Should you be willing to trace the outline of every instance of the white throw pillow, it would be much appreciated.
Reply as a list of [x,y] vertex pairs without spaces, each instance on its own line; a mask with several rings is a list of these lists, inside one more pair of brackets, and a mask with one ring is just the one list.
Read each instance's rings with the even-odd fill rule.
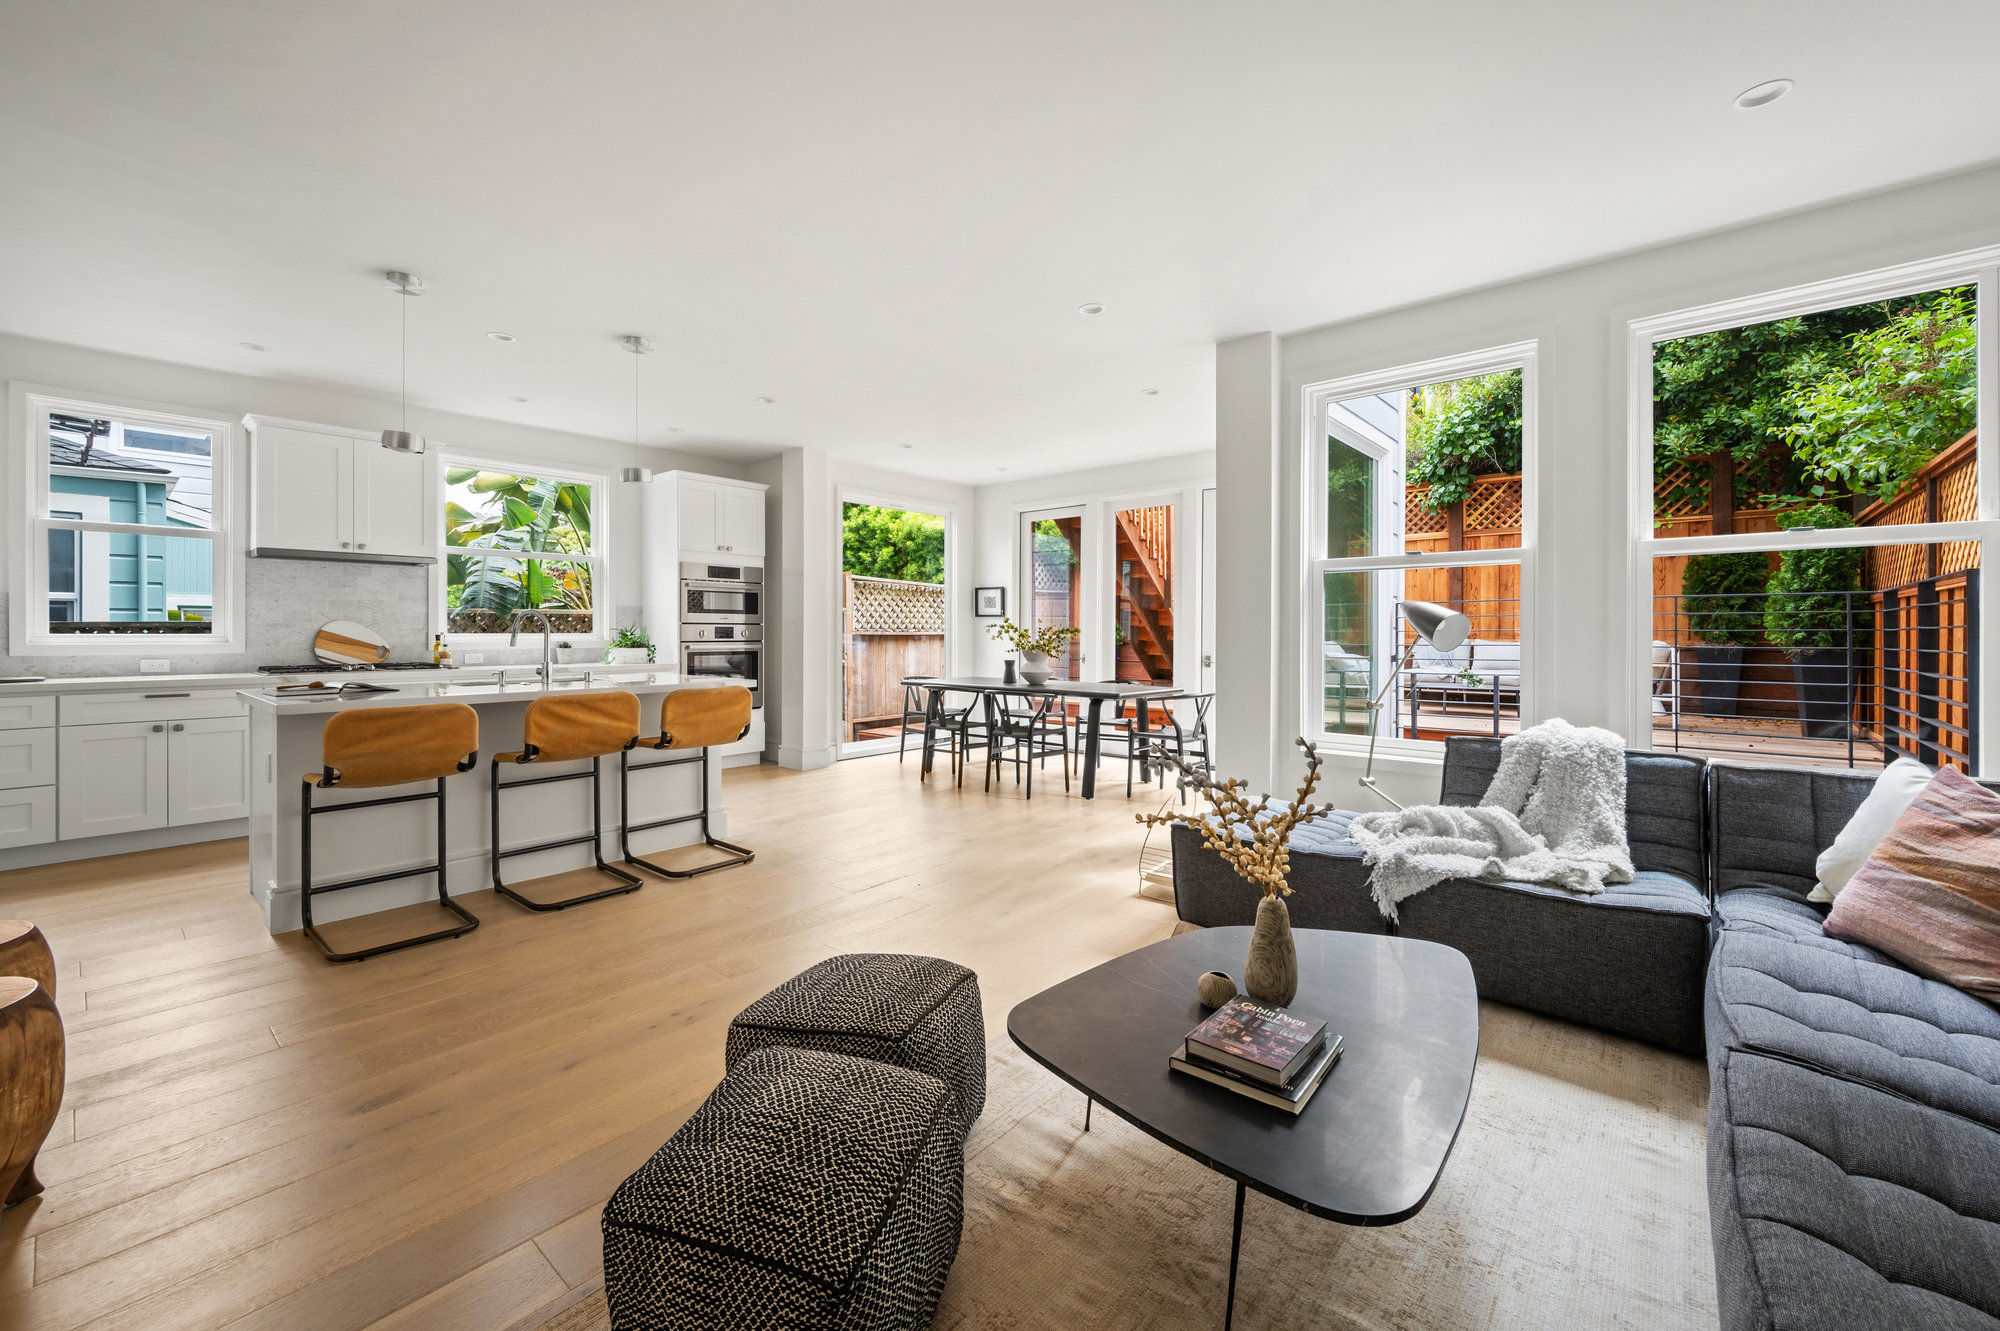
[[1832,845],[1820,854],[1815,864],[1819,880],[1807,897],[1814,902],[1831,902],[1870,856],[1898,818],[1931,781],[1936,772],[1912,757],[1901,757],[1879,774],[1872,790],[1841,831]]

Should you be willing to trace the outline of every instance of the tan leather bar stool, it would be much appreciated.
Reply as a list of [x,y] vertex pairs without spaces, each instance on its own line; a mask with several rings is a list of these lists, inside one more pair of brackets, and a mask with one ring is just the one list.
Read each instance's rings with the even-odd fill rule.
[[[305,775],[302,784],[301,849],[301,909],[304,932],[331,962],[347,962],[464,934],[479,926],[479,920],[449,896],[446,881],[446,778],[474,769],[479,744],[477,712],[465,703],[367,709],[337,714],[328,721],[322,735],[323,770]],[[313,819],[333,813],[425,800],[437,802],[437,860],[431,865],[318,885],[312,883]],[[460,925],[353,951],[336,951],[314,926],[312,898],[330,892],[424,874],[436,874],[439,905],[463,921]],[[435,791],[316,806],[313,791],[379,788],[435,780]]]
[[[539,697],[530,703],[524,721],[522,750],[492,756],[492,881],[496,892],[531,910],[550,911],[639,889],[644,880],[603,860],[601,761],[608,754],[623,754],[638,742],[639,700],[635,693],[615,692]],[[500,836],[500,798],[502,790],[583,779],[591,781],[593,830],[588,834],[502,850]],[[597,870],[615,881],[612,887],[555,901],[535,901],[505,884],[501,871],[503,858],[588,843]],[[539,763],[577,760],[590,758],[591,769],[501,782],[502,765],[524,766]]]
[[[628,753],[621,754],[620,795],[626,813],[621,832],[621,850],[625,860],[668,878],[682,879],[752,861],[754,852],[745,847],[717,839],[709,830],[709,746],[739,741],[749,730],[754,702],[749,690],[738,686],[680,689],[662,697],[661,735],[637,741],[640,748],[655,750],[700,750],[694,755],[633,766]],[[630,821],[629,774],[635,772],[692,764],[700,764],[701,806],[697,812],[636,824]],[[703,843],[730,853],[727,858],[686,870],[669,869],[634,855],[629,842],[629,834],[700,819]]]

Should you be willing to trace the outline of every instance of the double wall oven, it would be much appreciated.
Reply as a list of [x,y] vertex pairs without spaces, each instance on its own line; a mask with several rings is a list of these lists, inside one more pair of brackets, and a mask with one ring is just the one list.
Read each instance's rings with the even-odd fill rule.
[[682,674],[733,677],[747,682],[757,706],[762,707],[761,672],[763,641],[763,571],[761,567],[684,561],[681,565],[681,668]]

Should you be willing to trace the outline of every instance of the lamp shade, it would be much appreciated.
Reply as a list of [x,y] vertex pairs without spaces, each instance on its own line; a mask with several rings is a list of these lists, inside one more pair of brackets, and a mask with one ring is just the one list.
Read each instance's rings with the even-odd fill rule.
[[404,430],[384,430],[381,434],[381,446],[386,449],[409,454],[421,454],[425,452],[425,441],[423,436]]
[[1433,603],[1417,601],[1404,601],[1401,605],[1402,614],[1420,638],[1441,652],[1450,652],[1466,640],[1472,625],[1467,615]]

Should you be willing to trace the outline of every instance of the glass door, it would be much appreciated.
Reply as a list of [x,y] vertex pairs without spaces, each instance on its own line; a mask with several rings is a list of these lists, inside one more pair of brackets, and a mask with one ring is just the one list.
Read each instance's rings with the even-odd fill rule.
[[[901,681],[905,676],[947,674],[946,593],[947,515],[845,501],[842,505],[843,564],[841,609],[842,713],[837,749],[840,759],[897,751],[903,739],[905,693]],[[920,744],[921,717],[909,719],[911,747]]]
[[[1022,515],[1026,567],[1023,582],[1026,592],[1019,622],[1032,631],[1051,626],[1082,629],[1084,508],[1077,507],[1028,512]],[[1060,655],[1051,655],[1050,664],[1053,678],[1083,680],[1084,653],[1081,638],[1073,640]]]
[[1112,513],[1113,535],[1111,605],[1113,609],[1115,664],[1114,678],[1121,682],[1171,685],[1175,677],[1175,573],[1176,505],[1168,501],[1155,504],[1117,508]]

